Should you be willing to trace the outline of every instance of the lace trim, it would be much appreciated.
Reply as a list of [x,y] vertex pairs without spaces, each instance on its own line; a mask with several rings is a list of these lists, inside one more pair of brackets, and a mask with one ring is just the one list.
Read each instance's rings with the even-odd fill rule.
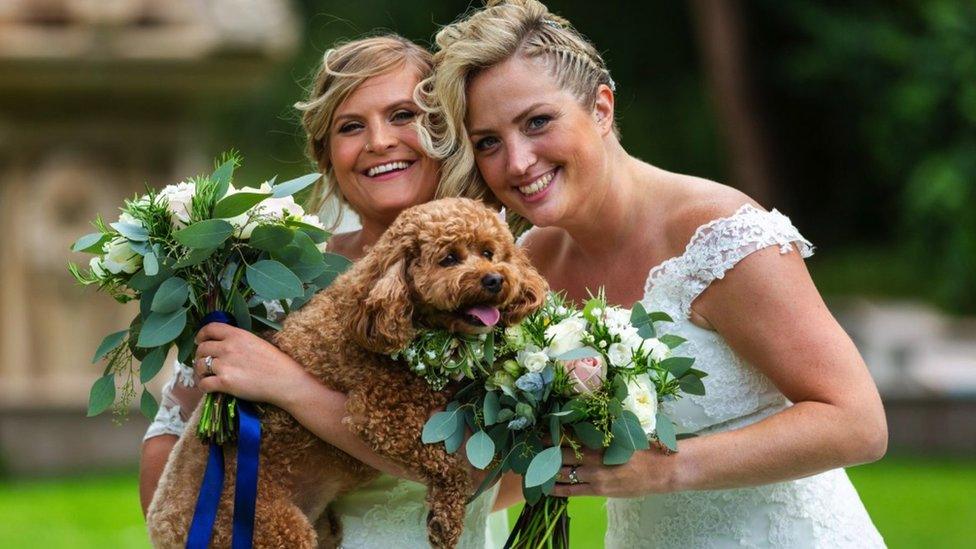
[[149,425],[143,440],[162,435],[170,434],[180,436],[185,428],[186,422],[182,414],[182,407],[172,393],[177,383],[185,387],[190,388],[195,387],[194,372],[192,368],[177,361],[173,361],[173,375],[163,388],[161,392],[160,405],[153,422]]
[[792,224],[789,218],[775,209],[768,213],[750,204],[745,204],[730,216],[715,219],[699,227],[691,238],[682,254],[666,260],[650,270],[645,285],[645,297],[655,291],[664,290],[673,299],[667,300],[674,310],[666,311],[686,318],[690,315],[692,302],[715,280],[724,278],[726,272],[751,253],[773,245],[779,245],[781,254],[789,253],[796,242],[801,257],[806,258],[813,254],[814,248],[811,242],[804,238]]

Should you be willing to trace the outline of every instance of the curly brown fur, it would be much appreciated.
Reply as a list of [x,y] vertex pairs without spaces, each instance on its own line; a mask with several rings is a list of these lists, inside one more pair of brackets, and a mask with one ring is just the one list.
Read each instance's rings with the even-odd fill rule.
[[[419,327],[442,327],[471,334],[488,330],[464,315],[464,309],[477,305],[498,307],[504,323],[515,323],[542,303],[547,287],[496,214],[477,202],[465,199],[443,199],[405,210],[364,257],[330,286],[285,320],[283,330],[274,335],[272,341],[330,388],[346,393],[350,427],[377,453],[414,471],[428,484],[428,536],[433,547],[454,547],[460,538],[470,483],[461,457],[447,453],[442,445],[424,445],[419,436],[430,413],[446,404],[447,398],[387,355],[407,345]],[[336,547],[342,532],[328,506],[335,498],[372,480],[379,473],[314,436],[280,408],[264,406],[254,547]],[[151,540],[158,547],[184,547],[208,450],[194,436],[200,412],[198,408],[171,455],[147,515]],[[230,546],[233,482],[225,482],[212,545],[219,547]],[[225,478],[234,479],[234,447],[228,447]],[[484,277],[501,277],[501,283],[488,287]],[[446,261],[451,253],[456,262]]]

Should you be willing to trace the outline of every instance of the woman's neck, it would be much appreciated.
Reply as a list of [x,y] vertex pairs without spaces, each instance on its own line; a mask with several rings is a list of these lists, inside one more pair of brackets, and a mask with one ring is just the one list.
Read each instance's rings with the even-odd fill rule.
[[596,260],[618,254],[622,248],[645,245],[641,240],[651,236],[648,231],[641,231],[641,227],[650,227],[649,221],[655,217],[655,182],[661,171],[629,155],[614,139],[610,145],[604,180],[600,186],[603,190],[602,195],[576,210],[575,214],[559,226],[567,232],[578,250],[586,257]]

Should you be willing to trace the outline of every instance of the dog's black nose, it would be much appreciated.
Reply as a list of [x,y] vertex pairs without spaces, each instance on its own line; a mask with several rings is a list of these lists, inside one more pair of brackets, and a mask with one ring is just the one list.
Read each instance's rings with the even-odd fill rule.
[[502,275],[496,273],[492,273],[484,276],[481,280],[482,286],[488,291],[496,294],[501,291],[504,280]]

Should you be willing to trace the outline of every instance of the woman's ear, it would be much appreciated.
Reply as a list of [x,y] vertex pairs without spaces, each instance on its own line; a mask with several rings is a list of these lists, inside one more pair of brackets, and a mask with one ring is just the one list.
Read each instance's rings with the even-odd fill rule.
[[349,320],[353,336],[360,345],[373,352],[388,354],[403,348],[415,337],[412,319],[414,310],[406,277],[406,260],[401,258],[383,271],[377,270],[377,276],[367,283],[371,286],[365,298]]
[[599,129],[601,136],[605,136],[613,131],[614,125],[614,109],[615,103],[614,92],[606,84],[601,84],[598,88],[593,110],[595,120]]

